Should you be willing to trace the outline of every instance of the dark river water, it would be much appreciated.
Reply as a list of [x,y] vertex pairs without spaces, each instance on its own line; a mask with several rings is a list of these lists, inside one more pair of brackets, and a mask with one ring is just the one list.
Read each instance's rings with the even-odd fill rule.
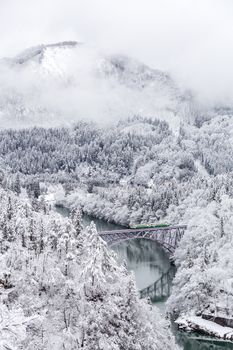
[[[134,272],[137,286],[139,290],[153,283],[160,277],[162,273],[167,271],[171,265],[167,255],[157,243],[152,241],[140,239],[134,239],[136,240],[126,241],[114,246],[112,249],[117,253],[120,262],[125,262],[128,269]],[[233,343],[222,341],[192,333],[178,332],[174,324],[172,324],[173,331],[178,342],[184,350],[222,350],[224,349],[233,350]],[[92,220],[95,222],[98,231],[111,230],[122,228],[123,227],[110,223],[85,215],[83,217],[83,225],[88,226]],[[165,304],[166,300],[157,302],[155,304],[163,315],[165,314]],[[69,209],[58,207],[55,210],[63,216],[69,216]]]

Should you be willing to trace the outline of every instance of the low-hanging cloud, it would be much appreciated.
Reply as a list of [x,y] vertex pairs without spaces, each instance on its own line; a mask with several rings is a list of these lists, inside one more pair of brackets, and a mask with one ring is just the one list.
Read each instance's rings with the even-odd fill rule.
[[170,71],[182,85],[193,90],[202,102],[215,103],[233,103],[233,71],[232,67],[233,55],[233,44],[232,40],[233,24],[233,4],[231,0],[120,0],[116,1],[102,0],[42,0],[38,1],[32,0],[0,0],[0,56],[12,56],[27,47],[42,43],[55,42],[65,40],[79,40],[108,53],[120,53],[134,57],[153,67]]
[[[131,68],[140,70],[141,66],[137,61],[118,58],[116,67],[111,59],[84,45],[64,44],[58,47],[57,45],[48,47],[41,52],[34,55],[35,51],[24,53],[20,58],[21,65],[14,61],[4,60],[0,66],[0,124],[1,128],[12,127],[23,127],[33,125],[54,126],[68,124],[81,120],[92,120],[104,123],[111,123],[138,114],[147,117],[156,117],[168,121],[171,126],[176,125],[176,112],[180,105],[179,99],[174,99],[174,95],[179,92],[168,78],[165,84],[158,79],[146,84],[141,88],[141,76],[136,80],[130,73]],[[118,69],[121,63],[125,64],[125,70]],[[23,57],[31,58],[25,61]],[[152,73],[149,68],[146,73]]]

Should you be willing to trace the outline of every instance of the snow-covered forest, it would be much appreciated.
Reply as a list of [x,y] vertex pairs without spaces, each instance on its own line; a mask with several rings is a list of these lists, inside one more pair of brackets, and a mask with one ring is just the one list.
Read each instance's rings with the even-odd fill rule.
[[1,266],[0,279],[1,300],[0,349],[90,349],[160,349],[164,348],[173,350],[177,347],[167,325],[147,302],[139,299],[133,276],[124,267],[117,264],[114,253],[109,250],[98,234],[94,224],[84,230],[81,223],[81,215],[78,209],[73,211],[70,218],[66,220],[48,209],[43,205],[35,212],[26,196],[22,194],[17,196],[10,192],[0,189],[1,211],[0,219],[1,235],[1,255],[0,262]]
[[[0,350],[179,350],[171,330],[171,322],[160,315],[160,311],[148,300],[140,299],[134,276],[100,236],[93,222],[87,227],[83,226],[82,215],[130,228],[138,224],[162,225],[166,227],[180,225],[187,227],[171,259],[176,268],[171,294],[166,304],[166,313],[173,318],[198,317],[221,318],[221,322],[233,323],[233,233],[233,108],[227,104],[203,105],[192,91],[180,87],[172,76],[124,55],[103,55],[76,41],[65,41],[59,43],[35,46],[14,57],[0,59],[0,317]],[[55,207],[63,207],[69,210],[69,217],[63,217],[56,212]]]
[[[52,196],[55,204],[72,208],[81,207],[85,213],[126,226],[142,222],[167,222],[173,224],[188,224],[187,232],[175,254],[175,260],[178,270],[174,283],[173,292],[168,302],[168,310],[177,314],[206,311],[215,312],[220,307],[232,315],[232,249],[233,239],[231,234],[233,202],[231,158],[232,149],[224,136],[229,129],[230,116],[217,116],[199,125],[187,123],[182,125],[178,136],[173,134],[166,122],[144,118],[137,116],[110,128],[102,128],[92,123],[81,122],[71,128],[44,129],[40,128],[1,131],[0,153],[3,158],[1,183],[4,189],[13,191],[19,197],[21,191],[27,192],[35,212],[42,210],[46,213],[46,198]],[[219,125],[218,132],[213,134],[216,123]]]

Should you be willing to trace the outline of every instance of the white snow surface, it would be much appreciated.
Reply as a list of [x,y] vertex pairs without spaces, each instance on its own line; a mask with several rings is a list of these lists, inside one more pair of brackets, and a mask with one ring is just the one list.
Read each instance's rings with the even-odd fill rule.
[[197,328],[205,332],[210,335],[213,335],[220,338],[229,339],[233,339],[233,328],[228,327],[224,327],[214,322],[207,320],[204,319],[198,316],[181,316],[174,322],[181,326],[185,328],[197,329]]

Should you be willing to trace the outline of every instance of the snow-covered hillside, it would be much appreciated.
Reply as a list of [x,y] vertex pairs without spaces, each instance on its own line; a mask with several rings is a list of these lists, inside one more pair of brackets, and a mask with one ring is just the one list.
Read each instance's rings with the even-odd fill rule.
[[23,127],[33,125],[52,126],[74,122],[83,118],[107,122],[117,120],[137,114],[147,117],[154,117],[166,120],[176,133],[179,128],[180,120],[193,113],[193,103],[190,95],[180,90],[176,84],[168,74],[151,68],[133,59],[122,56],[106,56],[82,44],[73,41],[47,45],[42,45],[28,49],[14,58],[0,60],[0,119],[2,127]]

